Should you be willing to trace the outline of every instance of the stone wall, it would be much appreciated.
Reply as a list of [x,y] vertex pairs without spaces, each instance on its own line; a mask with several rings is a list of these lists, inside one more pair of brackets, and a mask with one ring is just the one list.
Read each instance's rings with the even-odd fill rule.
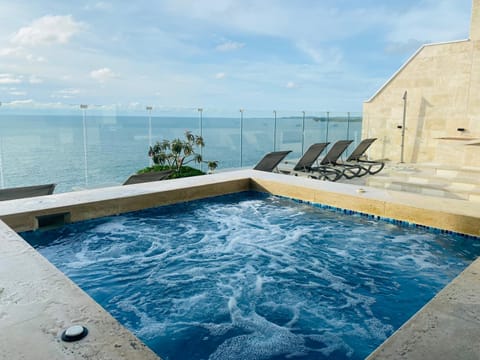
[[447,165],[480,167],[480,0],[474,0],[472,13],[471,38],[467,40],[422,46],[402,67],[373,97],[364,103],[363,113],[364,117],[362,133],[363,138],[374,137],[379,138],[368,153],[371,158],[385,158],[398,163],[401,158],[402,124],[404,107],[403,95],[407,91],[404,161],[413,163],[430,162]]

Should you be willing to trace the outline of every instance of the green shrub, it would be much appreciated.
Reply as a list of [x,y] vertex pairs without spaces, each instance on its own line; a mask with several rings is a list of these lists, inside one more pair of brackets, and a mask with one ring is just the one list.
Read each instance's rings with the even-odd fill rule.
[[204,172],[186,165],[191,162],[202,163],[206,163],[210,171],[216,170],[219,161],[207,161],[203,160],[202,156],[198,151],[205,146],[202,136],[193,135],[190,131],[185,131],[185,140],[180,139],[157,141],[154,145],[149,147],[148,155],[152,158],[154,165],[137,171],[140,173],[173,169],[174,173],[168,178],[176,178],[203,175]]
[[[191,166],[183,166],[178,170],[180,171],[176,171],[170,175],[169,179],[187,177],[202,175],[206,174],[205,173],[198,169],[190,167]],[[170,166],[166,165],[153,165],[140,170],[137,172],[138,174],[150,172],[155,171],[160,171],[172,169]]]

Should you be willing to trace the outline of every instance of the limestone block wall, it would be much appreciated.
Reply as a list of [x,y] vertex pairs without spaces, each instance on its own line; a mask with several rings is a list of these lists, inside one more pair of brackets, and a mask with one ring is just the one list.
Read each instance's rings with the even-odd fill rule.
[[[364,118],[362,132],[363,137],[378,137],[377,143],[371,148],[369,155],[373,158],[387,158],[394,162],[400,161],[402,130],[398,127],[402,125],[404,104],[403,95],[407,91],[404,161],[413,163],[426,162],[433,162],[446,165],[480,167],[480,41],[466,40],[456,42],[428,45],[424,46],[369,100],[364,103],[363,114]],[[457,131],[460,127],[466,131]]]

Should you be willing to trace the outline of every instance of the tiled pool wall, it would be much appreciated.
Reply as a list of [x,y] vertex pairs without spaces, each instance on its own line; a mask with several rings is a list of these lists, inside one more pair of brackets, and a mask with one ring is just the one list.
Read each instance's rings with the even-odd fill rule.
[[[39,217],[68,213],[64,218],[65,222],[73,222],[170,204],[243,191],[259,191],[356,216],[364,216],[406,226],[424,227],[431,231],[476,238],[480,236],[480,210],[478,205],[462,201],[436,198],[343,184],[339,184],[251,170],[242,170],[233,172],[215,174],[201,177],[67,193],[45,197],[0,202],[0,285],[0,333],[9,335],[0,337],[0,347],[6,356],[32,358],[39,354],[48,359],[79,359],[102,353],[103,359],[156,359],[149,350],[134,344],[142,343],[119,324],[87,295],[41,256],[14,232],[33,230],[39,227]],[[408,358],[429,359],[425,354],[446,354],[454,348],[480,358],[480,348],[471,349],[480,337],[480,272],[480,261],[476,261],[380,347],[374,354],[375,358],[400,358],[408,347]],[[60,343],[58,336],[64,326],[77,321],[83,321],[90,326],[91,334],[77,344]],[[465,321],[466,307],[469,315]],[[25,333],[29,339],[26,347]]]
[[251,189],[262,191],[277,195],[327,207],[331,207],[347,213],[353,212],[384,219],[394,222],[402,222],[409,226],[423,226],[441,231],[461,234],[476,237],[480,237],[480,207],[478,203],[459,200],[453,200],[408,193],[352,185],[323,182],[312,183],[310,179],[299,179],[295,182],[263,177],[254,177],[252,181]]
[[309,201],[305,200],[301,200],[285,196],[275,195],[278,197],[288,199],[296,202],[301,203],[307,204],[315,207],[353,216],[358,216],[374,220],[382,221],[386,222],[403,227],[410,228],[419,228],[432,233],[445,234],[457,236],[468,239],[475,240],[480,240],[480,236],[472,235],[425,225],[421,225],[416,223],[370,214],[359,211],[341,208]]

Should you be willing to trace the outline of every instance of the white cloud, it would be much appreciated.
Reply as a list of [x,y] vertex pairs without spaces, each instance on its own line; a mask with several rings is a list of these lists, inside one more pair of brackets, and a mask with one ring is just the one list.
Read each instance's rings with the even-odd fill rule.
[[349,36],[352,32],[359,33],[370,27],[377,18],[383,21],[384,12],[379,17],[379,12],[372,8],[364,11],[364,4],[357,5],[352,3],[347,10],[340,11],[341,5],[337,5],[335,1],[319,1],[301,2],[270,0],[225,0],[220,2],[216,0],[164,0],[167,11],[176,16],[187,17],[227,29],[252,34],[278,37],[288,39],[295,39],[304,38],[312,41],[333,40]]
[[298,84],[294,83],[296,82],[291,81],[287,82],[286,87],[286,88],[291,89],[298,88]]
[[400,13],[392,14],[389,20],[390,31],[386,34],[387,38],[393,45],[412,41],[423,42],[426,40],[433,42],[456,40],[461,40],[466,36],[461,36],[468,28],[470,22],[469,15],[469,10],[459,5],[456,1],[436,0],[425,0],[413,6],[407,11]]
[[75,21],[71,15],[63,16],[56,16],[48,15],[33,21],[29,26],[20,28],[17,32],[11,39],[12,43],[22,46],[31,46],[53,44],[65,44],[69,42],[70,38],[83,29],[85,24]]
[[0,74],[0,84],[17,84],[22,82],[22,79],[19,77],[15,77],[14,75],[8,74]]
[[47,60],[42,56],[36,56],[32,54],[27,52],[25,48],[21,47],[15,47],[11,48],[6,48],[0,49],[0,56],[7,57],[20,58],[25,59],[30,62],[44,62]]
[[20,47],[16,47],[12,48],[6,48],[0,49],[0,56],[22,56],[23,54],[23,49]]
[[27,99],[23,100],[17,100],[9,102],[8,105],[15,106],[30,105],[35,103],[33,99]]
[[300,41],[297,45],[298,48],[313,59],[316,63],[320,63],[324,61],[324,57],[320,51],[314,48],[308,44],[304,41]]
[[43,83],[43,80],[35,75],[31,75],[33,76],[30,76],[29,83],[32,84],[39,84]]
[[215,49],[218,51],[223,52],[234,51],[242,48],[246,45],[243,43],[232,41],[228,40],[230,41],[226,41],[221,44],[217,45]]
[[310,44],[305,41],[299,41],[296,45],[299,50],[300,50],[310,57],[315,63],[320,64],[326,63],[332,65],[338,64],[342,61],[343,57],[339,49],[320,49]]
[[108,2],[100,1],[93,4],[88,4],[83,8],[86,10],[100,10],[104,11],[112,9],[112,4]]
[[78,109],[77,105],[73,106],[69,104],[65,104],[60,102],[43,102],[37,101],[33,99],[24,99],[22,100],[16,100],[8,102],[2,103],[2,107],[4,106],[7,108],[20,108],[24,107],[30,109]]
[[66,88],[68,89],[63,89],[55,92],[50,96],[53,98],[60,98],[67,99],[72,98],[81,93],[81,91],[80,89],[70,88]]
[[110,69],[106,67],[104,68],[98,69],[90,72],[90,77],[97,81],[101,83],[105,83],[107,81],[116,77],[116,74]]
[[9,94],[15,96],[25,96],[27,93],[24,91],[19,91],[15,89],[11,89],[13,90],[9,91]]
[[220,80],[225,78],[226,74],[224,72],[220,72],[215,74],[215,78]]
[[46,59],[44,57],[40,56],[36,56],[32,54],[27,54],[26,57],[27,60],[33,62],[46,62]]

